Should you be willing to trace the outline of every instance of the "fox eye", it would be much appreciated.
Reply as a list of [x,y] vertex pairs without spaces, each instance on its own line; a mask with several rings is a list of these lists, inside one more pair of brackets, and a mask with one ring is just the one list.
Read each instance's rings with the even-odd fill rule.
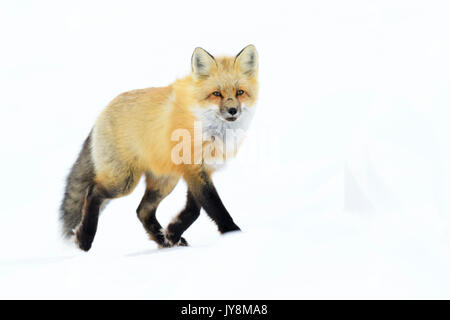
[[236,95],[239,95],[237,96],[242,95],[244,94],[244,91],[242,90],[237,90]]
[[218,91],[214,91],[212,94],[215,96],[220,97],[222,96],[220,92]]

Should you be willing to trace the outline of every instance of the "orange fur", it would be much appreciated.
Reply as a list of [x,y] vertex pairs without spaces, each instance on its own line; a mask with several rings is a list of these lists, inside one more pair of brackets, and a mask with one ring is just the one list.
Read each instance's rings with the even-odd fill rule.
[[[212,105],[219,105],[221,99],[211,94],[216,90],[220,90],[224,96],[235,96],[238,89],[242,90],[246,93],[235,98],[250,108],[254,106],[258,93],[257,71],[251,74],[245,74],[243,63],[234,57],[215,58],[215,64],[211,64],[208,77],[192,75],[177,80],[172,84],[166,87],[141,89],[122,93],[111,102],[100,115],[94,127],[92,151],[96,175],[96,182],[107,187],[114,187],[116,182],[130,175],[136,178],[131,187],[125,193],[131,192],[139,177],[144,173],[150,172],[155,176],[169,176],[178,177],[196,174],[200,169],[201,165],[191,164],[175,164],[171,158],[171,151],[178,142],[171,140],[172,131],[179,129],[186,129],[192,138],[191,145],[191,159],[194,159],[194,123],[197,119],[193,108],[205,108]],[[208,168],[208,172],[212,172],[214,168]]]

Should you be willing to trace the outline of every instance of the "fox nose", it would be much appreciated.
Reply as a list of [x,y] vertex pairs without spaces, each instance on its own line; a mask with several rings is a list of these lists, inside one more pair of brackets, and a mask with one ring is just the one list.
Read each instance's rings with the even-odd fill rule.
[[231,107],[233,108],[229,108],[228,111],[228,113],[231,115],[235,115],[237,112],[238,111],[237,108]]

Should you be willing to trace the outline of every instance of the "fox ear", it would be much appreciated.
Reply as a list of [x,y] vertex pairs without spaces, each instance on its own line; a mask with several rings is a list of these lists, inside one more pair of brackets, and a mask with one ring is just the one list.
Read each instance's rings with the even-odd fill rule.
[[258,56],[257,51],[254,45],[248,45],[238,53],[235,59],[235,65],[239,71],[246,75],[251,76],[255,76],[257,72],[258,66]]
[[216,66],[216,62],[213,56],[203,49],[198,46],[194,51],[191,60],[192,68],[192,72],[195,77],[199,78],[203,77],[207,77],[210,75],[212,68]]

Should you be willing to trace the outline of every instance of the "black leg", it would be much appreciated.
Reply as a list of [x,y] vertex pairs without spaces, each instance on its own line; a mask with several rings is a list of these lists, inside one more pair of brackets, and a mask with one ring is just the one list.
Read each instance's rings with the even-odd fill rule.
[[178,215],[169,225],[167,228],[166,235],[167,240],[173,245],[178,243],[181,245],[187,245],[187,243],[181,236],[192,224],[198,217],[200,213],[201,208],[198,204],[191,192],[188,189],[187,198],[187,202],[185,208]]
[[157,190],[153,190],[147,189],[143,197],[137,210],[138,217],[143,225],[149,236],[153,240],[161,247],[167,247],[171,245],[165,241],[164,230],[156,218],[156,210],[158,205],[162,198],[160,192]]
[[201,172],[198,176],[191,177],[187,179],[188,186],[197,202],[204,208],[207,213],[218,226],[219,232],[223,233],[241,230],[234,222],[232,218],[223,204],[209,176],[205,172]]
[[76,232],[76,240],[81,250],[87,251],[90,249],[96,233],[98,222],[100,208],[102,203],[105,199],[105,193],[96,185],[89,188],[87,193],[85,199],[82,211],[82,219],[80,224]]

